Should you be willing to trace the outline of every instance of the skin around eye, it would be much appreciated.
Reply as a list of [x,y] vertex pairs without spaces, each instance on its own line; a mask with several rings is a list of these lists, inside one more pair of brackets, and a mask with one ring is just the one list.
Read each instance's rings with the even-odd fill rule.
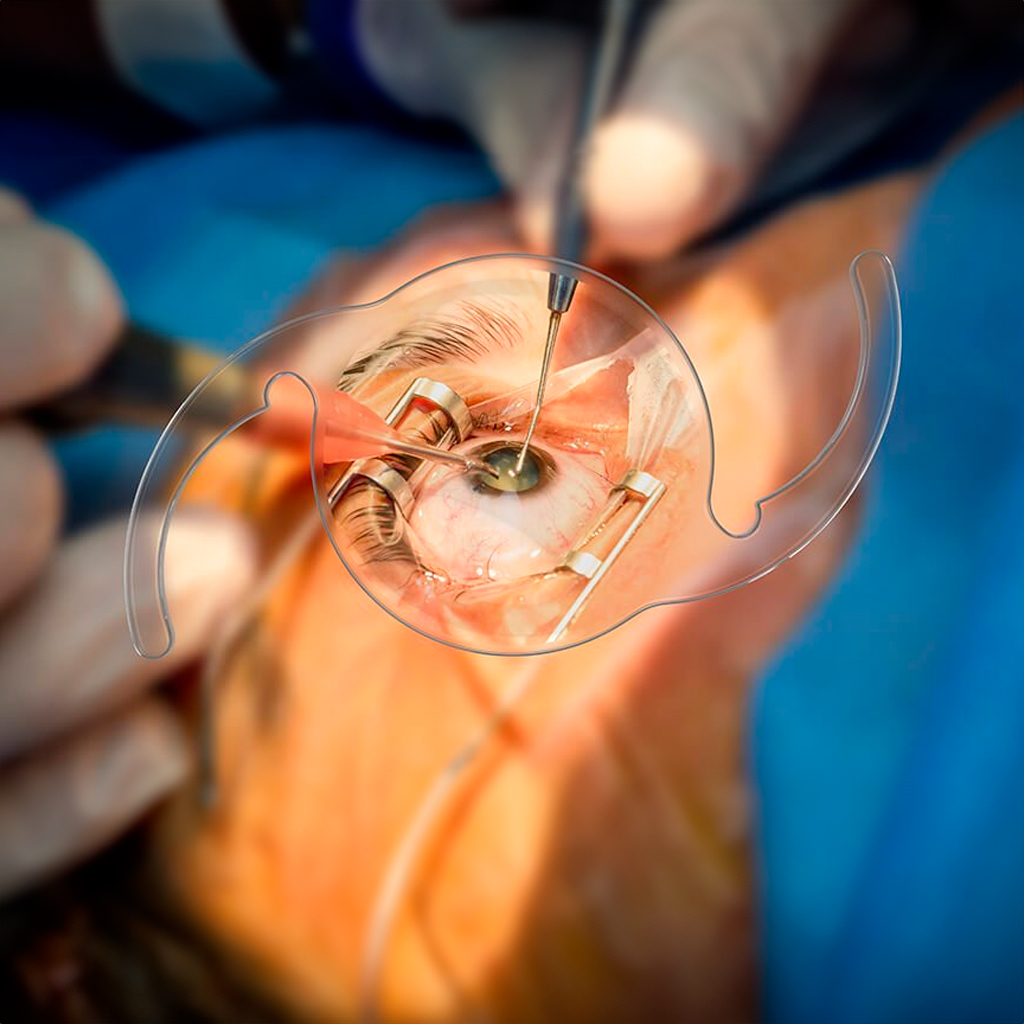
[[[601,456],[537,444],[538,450],[551,461],[551,477],[531,491],[520,493],[495,491],[476,482],[471,474],[442,467],[431,471],[421,486],[409,524],[410,541],[418,559],[457,586],[510,581],[555,569],[605,504],[610,488]],[[515,444],[522,439],[503,435],[477,436],[457,450],[469,451],[494,438]]]

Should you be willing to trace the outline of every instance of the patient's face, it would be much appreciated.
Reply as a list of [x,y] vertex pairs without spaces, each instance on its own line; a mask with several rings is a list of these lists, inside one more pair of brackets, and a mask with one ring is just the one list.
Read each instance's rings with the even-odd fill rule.
[[[853,525],[847,512],[805,553],[756,585],[706,603],[650,610],[607,636],[575,649],[530,660],[472,655],[420,637],[381,610],[354,584],[321,532],[293,558],[280,555],[312,513],[307,463],[235,442],[212,454],[185,496],[243,510],[258,526],[267,558],[281,569],[249,625],[216,666],[220,797],[213,813],[199,810],[194,791],[183,794],[160,820],[153,849],[156,867],[190,918],[244,961],[275,996],[316,1020],[354,1020],[372,1003],[382,1021],[523,1021],[744,1020],[754,1016],[755,969],[748,856],[749,792],[744,766],[745,697],[753,674],[826,582]],[[850,258],[867,247],[892,248],[911,186],[897,181],[794,213],[700,266],[667,268],[631,284],[666,317],[691,354],[709,395],[719,445],[715,501],[728,525],[745,526],[754,502],[800,470],[832,433],[853,384],[858,341],[846,273]],[[491,584],[514,583],[537,548],[554,553],[603,500],[619,466],[608,465],[608,441],[627,428],[613,400],[622,383],[608,376],[552,405],[536,444],[559,466],[559,488],[547,492],[526,537],[503,547]],[[436,225],[366,266],[327,276],[308,298],[307,309],[373,299],[431,266],[465,255],[516,248],[499,214],[474,218],[473,227]],[[637,573],[695,557],[685,530],[671,530],[693,496],[686,484],[695,467],[682,450],[665,467],[673,485],[661,525],[636,537],[635,559],[613,589],[615,597],[637,585]],[[469,517],[453,524],[445,474],[436,475],[419,497],[420,542],[472,581],[481,537]],[[471,405],[485,403],[500,385],[529,382],[536,371],[496,344],[430,368]],[[357,386],[361,398],[386,409],[424,366],[382,365]],[[349,364],[356,342],[336,334],[311,337],[308,358]],[[500,592],[468,614],[476,629],[506,629]],[[350,531],[369,516],[356,494],[338,509],[337,530]],[[374,566],[382,561],[373,530],[358,555]],[[488,725],[501,699],[521,694],[496,729]],[[709,564],[732,557],[724,540],[702,551]]]

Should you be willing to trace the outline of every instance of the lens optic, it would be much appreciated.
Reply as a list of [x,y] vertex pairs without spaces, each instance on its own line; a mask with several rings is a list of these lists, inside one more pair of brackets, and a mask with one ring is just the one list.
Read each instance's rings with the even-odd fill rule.
[[527,453],[520,472],[515,471],[521,447],[503,441],[486,445],[470,454],[491,466],[497,475],[480,473],[474,474],[474,484],[478,490],[506,493],[524,493],[540,487],[554,475],[554,468],[550,460],[532,446]]

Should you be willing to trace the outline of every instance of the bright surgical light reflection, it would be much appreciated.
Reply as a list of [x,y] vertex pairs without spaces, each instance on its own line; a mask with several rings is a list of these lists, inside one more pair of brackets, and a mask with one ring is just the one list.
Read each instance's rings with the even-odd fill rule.
[[[731,533],[720,524],[711,501],[715,463],[714,429],[704,390],[684,347],[655,312],[622,286],[585,268],[532,256],[506,255],[463,260],[424,274],[376,303],[325,312],[283,325],[244,348],[221,368],[306,378],[291,356],[309,329],[336,331],[339,355],[333,381],[382,415],[408,440],[496,459],[499,469],[520,450],[530,416],[545,335],[547,285],[551,271],[569,273],[580,281],[573,306],[563,319],[544,406],[522,478],[501,472],[497,481],[397,453],[342,466],[327,465],[314,430],[310,466],[323,525],[341,559],[367,594],[406,625],[440,641],[484,653],[525,654],[570,647],[611,629],[648,606],[711,597],[764,575],[820,533],[847,500],[869,464],[889,416],[898,373],[900,338],[898,297],[891,263],[880,253],[865,253],[853,262],[850,311],[861,333],[860,370],[846,410],[827,446],[787,484],[751,505],[748,530]],[[185,438],[206,438],[201,453],[260,410],[242,410],[216,433],[192,414],[203,389],[195,391],[160,440],[138,490],[126,553],[126,594],[133,639],[141,655],[158,657],[171,647],[173,612],[162,589],[162,554],[175,502],[188,475],[176,464]],[[147,512],[163,512],[162,528],[149,532]],[[179,479],[169,504],[161,480]]]

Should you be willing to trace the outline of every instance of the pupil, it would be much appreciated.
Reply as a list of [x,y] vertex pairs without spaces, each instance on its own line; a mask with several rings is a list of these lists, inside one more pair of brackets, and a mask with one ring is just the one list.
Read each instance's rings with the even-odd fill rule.
[[520,453],[520,447],[506,445],[498,448],[482,456],[483,461],[497,470],[498,476],[479,474],[478,480],[489,489],[508,493],[520,493],[529,491],[538,486],[544,479],[544,464],[535,454],[532,449],[528,451],[521,470],[517,475],[515,469]]

